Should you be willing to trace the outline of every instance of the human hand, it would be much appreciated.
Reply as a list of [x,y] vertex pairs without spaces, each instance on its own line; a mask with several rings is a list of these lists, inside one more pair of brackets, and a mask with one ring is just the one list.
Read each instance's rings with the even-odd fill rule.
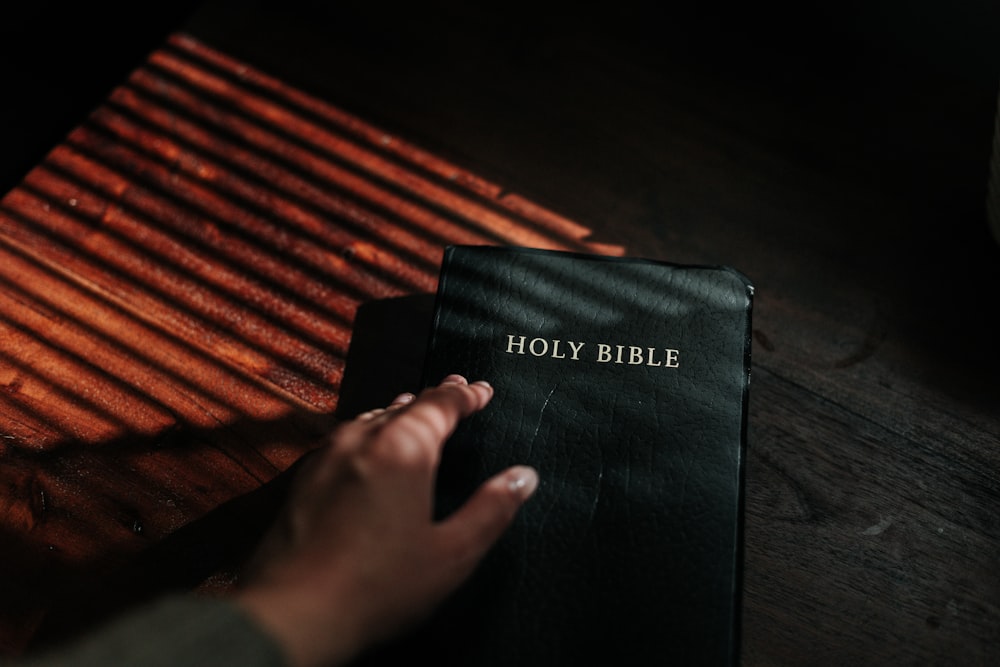
[[296,476],[289,501],[281,517],[263,541],[236,600],[281,642],[295,666],[342,664],[373,643],[399,632],[424,616],[465,580],[511,522],[519,508],[537,487],[538,477],[531,467],[513,466],[483,483],[461,508],[442,521],[433,521],[433,487],[443,445],[460,420],[487,406],[494,392],[486,382],[469,383],[461,376],[453,375],[416,397],[404,393],[386,408],[371,411],[339,426],[322,448],[312,453]]

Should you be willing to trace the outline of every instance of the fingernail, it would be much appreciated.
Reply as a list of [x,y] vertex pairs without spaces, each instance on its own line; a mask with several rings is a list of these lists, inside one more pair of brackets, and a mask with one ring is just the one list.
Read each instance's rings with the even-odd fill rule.
[[415,396],[413,393],[405,392],[400,394],[394,399],[393,398],[392,404],[403,404],[408,403],[414,400]]
[[441,384],[467,384],[467,380],[464,376],[457,374],[450,374],[442,380]]
[[368,421],[385,412],[385,408],[377,408],[358,414],[356,419],[360,421]]
[[539,483],[539,477],[537,473],[533,468],[526,466],[518,466],[511,471],[508,483],[508,489],[522,500],[525,500],[533,494],[537,488]]
[[492,388],[489,382],[484,380],[478,380],[472,383],[474,385],[482,386],[488,388]]

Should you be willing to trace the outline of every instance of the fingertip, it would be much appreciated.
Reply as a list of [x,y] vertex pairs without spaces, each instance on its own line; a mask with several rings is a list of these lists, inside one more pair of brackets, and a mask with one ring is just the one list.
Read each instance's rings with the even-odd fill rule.
[[471,383],[462,374],[450,374],[442,380],[437,389],[442,389],[449,393],[454,391],[456,396],[473,397],[474,406],[472,410],[482,409],[492,398],[495,392],[492,386],[487,380],[478,380]]
[[514,466],[506,471],[505,476],[506,485],[509,492],[516,497],[519,501],[524,502],[534,494],[538,487],[540,482],[539,476],[536,470],[529,466]]
[[481,558],[511,524],[524,503],[534,494],[539,486],[539,475],[533,467],[522,465],[515,465],[497,474],[482,484],[461,507],[440,525],[443,534],[461,561],[475,561]]
[[390,407],[404,405],[412,402],[415,398],[415,394],[408,392],[403,392],[393,399],[394,400],[390,403]]
[[356,416],[356,420],[360,422],[364,422],[371,421],[376,417],[386,412],[386,408],[374,408],[376,409],[369,410],[359,414]]
[[479,380],[469,385],[470,387],[475,389],[483,395],[485,401],[489,401],[494,394],[494,389],[486,380]]

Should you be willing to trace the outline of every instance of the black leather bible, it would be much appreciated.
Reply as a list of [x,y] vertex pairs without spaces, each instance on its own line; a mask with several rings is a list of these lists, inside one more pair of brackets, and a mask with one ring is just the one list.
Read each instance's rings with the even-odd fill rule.
[[741,594],[743,495],[753,287],[744,275],[727,267],[684,266],[656,261],[512,247],[451,246],[444,255],[424,371],[428,385],[453,372],[492,383],[496,394],[488,407],[461,424],[444,449],[438,480],[438,514],[447,515],[486,478],[512,464],[532,464],[540,473],[541,485],[475,574],[411,639],[410,647],[445,665],[733,665],[739,663]]

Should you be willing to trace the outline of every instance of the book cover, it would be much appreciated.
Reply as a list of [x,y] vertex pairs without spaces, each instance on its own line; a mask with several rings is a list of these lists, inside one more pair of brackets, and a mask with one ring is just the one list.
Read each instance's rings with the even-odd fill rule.
[[427,385],[453,372],[492,382],[496,391],[490,406],[461,424],[445,447],[438,479],[438,513],[445,516],[491,475],[512,464],[532,464],[540,473],[541,485],[469,582],[413,637],[409,647],[445,665],[737,665],[740,645],[743,495],[753,287],[744,275],[727,267],[685,266],[649,260],[512,247],[450,246],[444,254],[424,370]]

